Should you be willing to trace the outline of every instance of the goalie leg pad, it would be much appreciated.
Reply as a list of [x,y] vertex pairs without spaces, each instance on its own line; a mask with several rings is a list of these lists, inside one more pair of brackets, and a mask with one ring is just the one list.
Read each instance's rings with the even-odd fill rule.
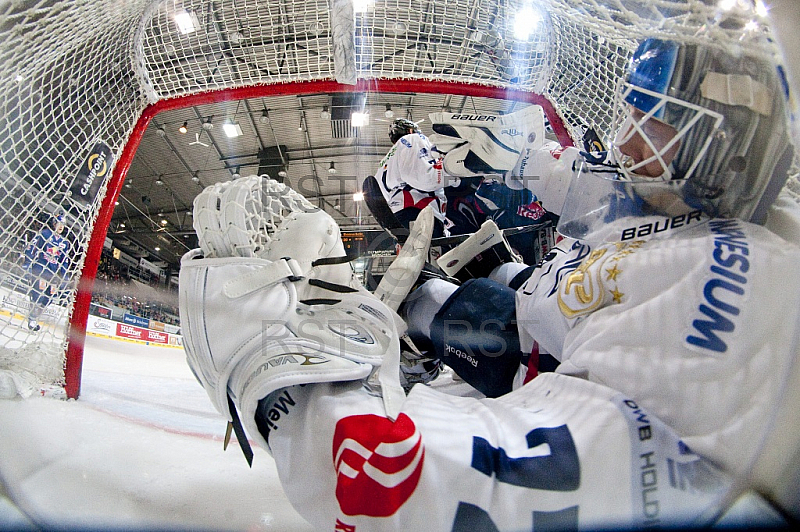
[[404,224],[400,222],[390,208],[381,190],[381,187],[375,176],[368,176],[362,184],[362,189],[368,209],[382,227],[398,240],[402,244],[408,236],[408,224]]
[[422,210],[416,220],[408,239],[395,259],[384,274],[374,294],[378,299],[387,305],[396,312],[411,290],[428,258],[435,220],[432,206],[429,205]]
[[431,327],[431,338],[438,357],[465,381],[488,397],[498,397],[511,391],[522,360],[516,322],[515,291],[488,279],[481,278],[468,281],[457,289],[437,313]]
[[399,342],[395,314],[367,292],[336,294],[337,302],[326,304],[306,304],[298,300],[298,287],[302,288],[301,266],[294,260],[272,261],[250,257],[202,258],[198,249],[182,257],[180,276],[180,312],[188,363],[218,411],[231,420],[228,396],[232,399],[249,434],[265,446],[254,423],[254,416],[258,401],[276,389],[297,384],[363,379],[383,363],[386,353],[396,351],[399,359]]

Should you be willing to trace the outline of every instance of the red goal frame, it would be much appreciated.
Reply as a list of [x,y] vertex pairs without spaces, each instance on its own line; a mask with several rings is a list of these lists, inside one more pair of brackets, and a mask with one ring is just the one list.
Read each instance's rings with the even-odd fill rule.
[[355,85],[347,85],[328,80],[320,80],[224,89],[191,94],[162,100],[145,108],[134,127],[126,143],[107,184],[107,189],[91,234],[69,323],[65,367],[65,392],[68,399],[77,399],[80,394],[85,338],[93,287],[104,243],[116,202],[143,135],[153,118],[161,112],[204,104],[277,95],[298,95],[339,92],[391,92],[441,93],[519,101],[541,106],[561,146],[572,146],[573,142],[563,121],[551,101],[539,94],[519,90],[463,83],[422,80],[361,80]]

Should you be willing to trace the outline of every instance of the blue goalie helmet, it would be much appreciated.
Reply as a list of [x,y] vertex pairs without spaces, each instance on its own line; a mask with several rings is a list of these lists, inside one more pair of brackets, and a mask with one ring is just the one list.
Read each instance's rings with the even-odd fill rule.
[[[686,44],[648,38],[640,44],[632,57],[626,78],[619,83],[615,97],[610,158],[618,168],[617,172],[597,174],[605,183],[587,183],[587,164],[575,176],[563,210],[559,230],[565,227],[567,236],[583,237],[599,224],[623,216],[665,215],[674,216],[698,211],[713,217],[737,218],[757,223],[765,223],[767,211],[787,179],[794,153],[790,140],[787,110],[788,87],[770,47],[733,47],[729,50],[717,45]],[[592,199],[586,198],[590,188],[606,196]],[[583,191],[577,190],[576,180],[582,180]],[[589,208],[593,222],[586,218]],[[579,202],[574,195],[583,194]]]
[[649,38],[639,46],[632,58],[627,80],[619,86],[615,104],[615,136],[612,150],[623,174],[632,181],[654,179],[684,181],[681,187],[685,202],[712,216],[737,218],[761,223],[765,220],[766,211],[787,179],[792,155],[785,104],[788,89],[772,55],[730,51],[706,45],[686,45]]

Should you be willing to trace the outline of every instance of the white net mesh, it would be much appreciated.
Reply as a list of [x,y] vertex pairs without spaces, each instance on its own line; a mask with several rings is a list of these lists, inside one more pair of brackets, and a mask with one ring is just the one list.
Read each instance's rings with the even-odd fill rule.
[[[97,2],[93,0],[13,0],[0,4],[0,209],[3,231],[0,241],[0,288],[3,304],[0,310],[0,370],[11,372],[30,346],[53,355],[29,374],[40,375],[42,383],[64,383],[61,369],[80,275],[92,246],[102,246],[102,235],[91,238],[113,170],[146,107],[162,100],[222,89],[269,86],[274,84],[333,79],[338,59],[334,55],[331,3],[326,0],[189,0]],[[586,128],[609,131],[612,91],[640,37],[657,36],[774,53],[765,38],[766,20],[746,1],[725,2],[733,8],[722,18],[718,2],[699,0],[376,0],[354,15],[352,44],[357,78],[364,80],[432,80],[540,93],[551,101],[576,142]],[[64,238],[71,244],[62,289],[39,317],[40,331],[30,331],[27,323],[32,305],[28,292],[34,280],[27,273],[23,250],[53,214],[65,213]],[[750,36],[726,29],[722,21],[734,15],[752,23]],[[195,24],[195,31],[185,33],[176,28],[176,14]],[[81,194],[93,167],[98,180]],[[527,22],[525,35],[515,34],[521,21]],[[80,333],[71,341],[81,344]]]
[[[0,373],[22,375],[20,394],[25,396],[42,386],[64,383],[63,365],[71,309],[92,228],[104,189],[84,203],[70,194],[70,189],[96,143],[103,142],[117,155],[145,104],[131,73],[130,41],[143,5],[114,2],[113,6],[91,2],[5,2],[0,9],[0,89],[2,110],[0,116],[0,212],[3,228],[0,246]],[[24,250],[57,212],[65,215],[63,236],[71,248],[64,262],[63,281],[36,321],[41,329],[32,332],[27,325],[34,306],[28,291],[40,280],[25,259]]]

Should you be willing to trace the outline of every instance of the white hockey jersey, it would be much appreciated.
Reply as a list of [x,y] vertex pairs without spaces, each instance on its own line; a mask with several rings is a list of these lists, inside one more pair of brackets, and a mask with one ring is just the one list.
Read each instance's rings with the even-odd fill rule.
[[496,400],[451,396],[428,386],[415,385],[394,423],[384,416],[382,399],[369,394],[359,382],[297,386],[280,390],[270,396],[262,419],[270,431],[269,443],[285,493],[298,512],[319,530],[357,531],[396,530],[454,531],[497,530],[586,529],[709,524],[718,514],[732,485],[730,478],[692,452],[666,426],[628,398],[611,389],[573,377],[549,373]]
[[381,162],[375,177],[380,185],[384,197],[392,212],[397,212],[405,208],[413,207],[421,209],[433,202],[438,206],[434,211],[437,218],[444,222],[446,203],[444,188],[446,184],[441,161],[431,151],[432,145],[426,136],[420,133],[412,133],[404,136],[398,140]]
[[523,351],[532,348],[534,342],[561,361],[558,372],[580,376],[625,393],[673,428],[693,450],[773,495],[780,478],[800,447],[800,425],[794,421],[800,402],[800,366],[797,361],[800,326],[800,278],[795,272],[800,259],[800,248],[762,227],[737,220],[716,220],[686,215],[673,218],[630,219],[617,227],[619,241],[593,248],[567,239],[517,292],[517,314]]

